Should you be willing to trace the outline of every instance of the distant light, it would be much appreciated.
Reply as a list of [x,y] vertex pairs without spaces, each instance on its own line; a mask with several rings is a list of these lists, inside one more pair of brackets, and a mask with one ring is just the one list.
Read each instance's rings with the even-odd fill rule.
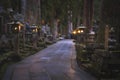
[[85,31],[82,30],[79,32],[83,33]]
[[36,32],[38,32],[38,29],[36,29]]
[[19,32],[21,30],[21,26],[19,24]]
[[19,28],[15,27],[15,31],[16,30]]
[[38,32],[38,29],[36,28],[31,31],[33,32]]
[[76,34],[76,31],[73,31],[73,34]]
[[78,33],[81,33],[80,29],[79,31],[78,29]]
[[33,32],[35,32],[35,29],[33,29]]

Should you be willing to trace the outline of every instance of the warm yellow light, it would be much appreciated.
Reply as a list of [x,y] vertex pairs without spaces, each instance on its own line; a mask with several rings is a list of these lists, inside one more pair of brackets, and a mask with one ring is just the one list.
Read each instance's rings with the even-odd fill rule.
[[36,32],[38,32],[38,29],[36,29]]
[[19,32],[21,30],[21,26],[19,26]]
[[16,30],[19,28],[15,27],[15,31]]
[[81,33],[80,29],[79,31],[78,29],[78,33]]
[[34,32],[37,30],[33,29],[33,33]]
[[76,34],[76,31],[73,31],[73,34]]
[[83,33],[85,31],[82,30],[79,32]]

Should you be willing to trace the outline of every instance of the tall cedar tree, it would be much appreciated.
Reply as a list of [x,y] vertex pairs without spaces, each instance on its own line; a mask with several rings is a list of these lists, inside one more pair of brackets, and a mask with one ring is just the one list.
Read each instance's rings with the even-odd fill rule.
[[120,42],[120,21],[119,23],[120,19],[120,7],[119,3],[120,5],[120,0],[102,0],[101,11],[101,24],[99,34],[100,35],[98,39],[100,43],[101,42],[104,42],[104,38],[103,34],[104,36],[103,30],[104,32],[104,27],[107,25],[109,25],[109,27],[114,27],[115,31],[116,38],[119,44]]

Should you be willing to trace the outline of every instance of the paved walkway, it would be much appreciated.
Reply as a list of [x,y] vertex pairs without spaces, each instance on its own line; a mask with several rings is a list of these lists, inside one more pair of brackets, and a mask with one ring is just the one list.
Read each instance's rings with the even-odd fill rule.
[[28,57],[20,62],[9,67],[7,71],[3,80],[96,80],[95,78],[86,72],[79,68],[78,67],[75,61],[75,57],[76,57],[75,53],[75,49],[74,44],[72,40],[62,40],[50,46],[49,46],[45,49],[33,55]]

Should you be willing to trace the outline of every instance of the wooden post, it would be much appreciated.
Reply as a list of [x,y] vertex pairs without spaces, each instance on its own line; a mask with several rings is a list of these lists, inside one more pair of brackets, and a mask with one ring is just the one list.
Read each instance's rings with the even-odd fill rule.
[[14,45],[15,55],[19,55],[20,51],[19,53],[19,33],[17,34],[15,34],[15,40],[14,38],[15,42]]
[[108,50],[108,45],[109,33],[109,27],[110,26],[106,25],[105,30],[105,46],[104,44],[105,50]]
[[20,51],[19,50],[19,32],[17,35],[17,53],[19,56]]

